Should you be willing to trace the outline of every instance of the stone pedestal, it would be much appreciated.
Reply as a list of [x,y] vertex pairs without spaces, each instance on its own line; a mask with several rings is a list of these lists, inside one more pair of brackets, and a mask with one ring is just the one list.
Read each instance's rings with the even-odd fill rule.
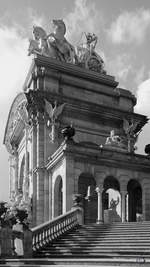
[[107,224],[117,222],[121,222],[121,218],[120,217],[117,213],[115,209],[107,209],[109,210],[104,210],[104,223],[109,223]]

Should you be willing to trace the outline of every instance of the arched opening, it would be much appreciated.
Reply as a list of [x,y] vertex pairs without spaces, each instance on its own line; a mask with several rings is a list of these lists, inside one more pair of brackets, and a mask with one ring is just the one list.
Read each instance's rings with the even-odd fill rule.
[[78,181],[78,193],[82,195],[83,199],[84,217],[84,223],[87,224],[91,223],[95,223],[97,219],[97,194],[95,190],[96,188],[96,182],[94,178],[91,174],[85,173],[84,173],[80,175]]
[[56,217],[62,214],[63,212],[63,186],[62,177],[60,176],[59,175],[56,179],[54,189],[54,217]]
[[141,219],[142,215],[142,189],[140,184],[137,180],[131,179],[128,183],[127,188],[128,194],[128,198],[127,204],[128,208],[127,219],[129,221],[137,221]]
[[120,185],[117,179],[112,176],[109,176],[105,178],[103,186],[104,190],[103,191],[102,198],[103,206],[104,222],[114,222],[121,221],[121,200],[120,189]]

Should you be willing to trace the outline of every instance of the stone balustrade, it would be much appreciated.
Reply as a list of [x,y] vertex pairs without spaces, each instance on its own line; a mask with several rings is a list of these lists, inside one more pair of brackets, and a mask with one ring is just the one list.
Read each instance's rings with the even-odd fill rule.
[[[22,232],[18,229],[12,229],[9,227],[5,228],[0,228],[0,249],[1,253],[0,254],[1,258],[8,258],[20,256],[29,258],[32,257],[32,251],[36,251],[51,241],[57,238],[77,225],[78,225],[82,224],[83,220],[83,212],[82,208],[76,207],[78,208],[74,208],[70,211],[52,220],[35,227],[31,229],[22,229]],[[22,250],[21,254],[18,254],[17,247],[20,249],[18,245],[20,246],[20,241],[21,243]]]
[[63,215],[57,217],[57,218],[42,224],[38,226],[31,229],[33,238],[32,237],[33,243],[32,242],[33,250],[34,251],[36,251],[42,247],[47,244],[51,241],[57,238],[63,234],[64,233],[70,230],[77,225],[81,224],[82,220],[83,213],[81,208],[77,208],[68,212]]

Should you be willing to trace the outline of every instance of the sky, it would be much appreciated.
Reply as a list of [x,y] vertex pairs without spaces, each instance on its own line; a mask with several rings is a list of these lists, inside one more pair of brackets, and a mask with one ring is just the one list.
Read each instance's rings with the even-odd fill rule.
[[[150,0],[54,0],[0,0],[0,83],[1,87],[0,92],[0,166],[0,200],[8,200],[8,194],[9,183],[8,172],[8,154],[3,143],[4,133],[8,115],[12,101],[18,93],[22,91],[22,87],[28,70],[31,63],[31,58],[27,56],[27,51],[29,42],[29,38],[32,38],[32,29],[33,25],[43,26],[47,33],[51,33],[51,19],[64,19],[67,29],[66,38],[75,46],[79,44],[83,37],[83,32],[88,32],[95,33],[98,37],[97,51],[103,58],[105,62],[105,68],[108,74],[114,75],[119,83],[119,87],[129,90],[137,96],[137,104],[135,107],[135,113],[141,113],[150,117],[150,106],[149,102],[150,96],[150,54],[149,50],[150,36]],[[138,145],[138,152],[143,154],[145,145],[150,142],[149,134],[150,130],[150,122],[144,128],[139,138]]]

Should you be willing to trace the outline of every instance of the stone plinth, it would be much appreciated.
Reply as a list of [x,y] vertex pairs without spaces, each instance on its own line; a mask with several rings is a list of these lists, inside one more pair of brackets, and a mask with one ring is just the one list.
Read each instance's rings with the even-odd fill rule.
[[107,209],[109,210],[104,210],[104,223],[108,223],[121,222],[121,219],[119,215],[118,215],[116,210],[114,209]]

